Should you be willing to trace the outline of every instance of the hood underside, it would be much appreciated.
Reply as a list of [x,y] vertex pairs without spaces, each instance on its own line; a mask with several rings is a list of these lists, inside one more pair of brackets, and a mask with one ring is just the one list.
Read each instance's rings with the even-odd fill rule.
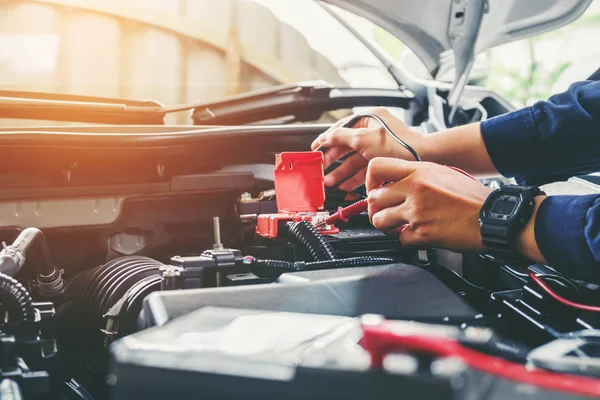
[[[479,0],[324,0],[370,20],[393,34],[413,50],[431,71],[435,71],[440,65],[440,55],[453,48],[449,34],[461,29],[461,24],[467,25],[469,21],[469,6]],[[499,45],[554,29],[567,24],[578,18],[588,7],[593,0],[486,0],[485,11],[475,46],[475,54]]]

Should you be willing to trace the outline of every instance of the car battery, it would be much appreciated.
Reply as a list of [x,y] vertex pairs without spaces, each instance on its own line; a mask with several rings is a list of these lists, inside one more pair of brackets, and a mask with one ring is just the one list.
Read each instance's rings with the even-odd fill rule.
[[[339,400],[416,398],[443,400],[471,398],[545,400],[595,398],[588,395],[598,392],[597,385],[589,378],[549,373],[478,351],[493,346],[499,350],[501,341],[489,328],[451,326],[410,321],[388,321],[377,315],[366,315],[360,318],[280,312],[207,307],[180,317],[162,326],[145,330],[118,340],[110,346],[111,366],[106,380],[111,387],[111,399],[240,399],[285,400],[318,399]],[[584,387],[562,386],[562,390],[554,389],[555,383],[538,379],[535,387],[528,374],[581,383]]]
[[370,370],[369,356],[358,343],[361,333],[359,320],[354,318],[219,308],[205,308],[174,320],[164,326],[146,330],[117,341],[110,347],[111,365],[107,381],[112,384],[111,399],[130,399],[134,398],[155,399],[278,399],[294,400],[307,399],[397,399],[400,393],[405,398],[451,399],[453,391],[451,380],[413,370],[408,373],[383,372]]
[[[251,254],[256,258],[292,261],[314,261],[303,251],[302,246],[295,246],[288,234],[288,224],[304,220],[316,224],[329,216],[324,206],[326,200],[324,187],[323,156],[321,152],[289,152],[277,154],[274,172],[274,180],[277,209],[277,214],[261,214],[257,216],[256,234],[252,243],[243,249],[245,254]],[[401,262],[408,262],[407,251],[395,237],[389,237],[372,227],[368,220],[368,216],[364,214],[336,226],[326,225],[319,231],[330,244],[339,258],[366,256],[389,257]],[[258,206],[253,204],[255,209],[260,210]]]
[[[388,236],[371,226],[366,215],[360,215],[343,224],[338,224],[339,232],[333,234],[325,235],[325,239],[331,246],[339,258],[357,257],[362,256],[390,257],[399,262],[414,262],[415,253],[401,244],[397,237]],[[255,235],[251,244],[243,248],[244,254],[251,254],[257,258],[270,259],[277,259],[289,261],[312,261],[302,246],[298,246],[291,240],[284,224],[276,238],[271,238]]]

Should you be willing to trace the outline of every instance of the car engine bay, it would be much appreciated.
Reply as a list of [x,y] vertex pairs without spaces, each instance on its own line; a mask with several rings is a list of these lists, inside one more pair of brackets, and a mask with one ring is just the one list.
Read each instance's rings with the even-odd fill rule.
[[[190,158],[201,164],[183,164],[184,157],[157,166],[162,183],[146,182],[141,154],[130,150],[126,164],[115,149],[98,148],[93,135],[65,146],[107,166],[106,181],[87,170],[83,160],[61,190],[71,191],[69,199],[34,200],[53,188],[40,185],[30,193],[31,200],[10,200],[10,189],[23,195],[23,187],[3,190],[6,221],[0,232],[5,244],[0,256],[4,318],[2,328],[4,393],[22,393],[23,398],[115,399],[144,398],[196,398],[201,391],[207,398],[388,398],[403,393],[451,399],[469,392],[501,398],[564,398],[565,394],[594,397],[598,392],[598,312],[571,308],[547,293],[519,266],[503,263],[486,255],[454,253],[443,249],[421,250],[402,246],[398,240],[372,228],[365,213],[335,225],[319,224],[332,213],[364,197],[323,187],[322,154],[299,151],[320,127],[264,128],[270,138],[262,152],[243,153],[246,137],[231,127],[229,133],[236,142],[219,161],[222,165],[217,171],[199,173],[208,158]],[[528,267],[556,294],[578,303],[597,304],[599,286],[568,278],[543,264]],[[76,183],[85,174],[87,183],[92,176],[108,195],[92,197],[89,186]],[[46,158],[47,165],[78,165],[64,155]],[[444,343],[471,352],[464,356],[448,357]],[[19,228],[25,219],[43,221],[38,227]],[[274,145],[287,150],[276,154],[275,168],[269,163]],[[125,135],[104,140],[122,146]],[[50,168],[37,176],[46,178],[55,171]],[[509,380],[531,385],[526,391]],[[113,182],[134,177],[139,182]],[[509,366],[487,368],[502,361]],[[296,140],[287,132],[294,128]],[[235,154],[245,155],[233,163]],[[257,128],[242,128],[255,134]],[[156,167],[153,157],[147,166]],[[56,141],[69,135],[57,134]]]
[[[286,21],[262,22],[267,9],[245,2],[155,2],[147,9],[139,2],[5,2],[7,32],[3,41],[17,56],[0,96],[0,117],[15,125],[0,127],[0,296],[0,400],[247,399],[515,399],[538,400],[600,398],[600,277],[594,270],[573,272],[546,265],[500,260],[490,255],[402,245],[397,235],[376,230],[365,211],[368,196],[364,187],[348,192],[324,185],[324,177],[345,160],[324,168],[322,149],[307,152],[316,137],[346,116],[351,128],[365,110],[380,106],[415,132],[425,135],[480,122],[515,110],[515,106],[474,77],[483,51],[557,29],[580,18],[592,0],[535,2],[329,0],[315,3],[328,19],[306,18],[306,36]],[[600,193],[600,175],[562,176],[542,190],[550,195]],[[340,25],[345,36],[315,32],[319,20]],[[515,182],[502,176],[478,179],[492,189]],[[540,73],[531,42],[528,84]],[[406,47],[420,67],[413,72],[400,57]],[[317,42],[328,38],[337,63],[325,56]],[[379,120],[389,135],[421,162],[415,151]],[[42,86],[29,76],[30,63],[40,68]],[[373,25],[373,38],[363,33],[363,21]],[[399,44],[385,50],[377,38]],[[569,63],[548,74],[559,78]],[[240,40],[251,33],[257,46]],[[42,39],[39,54],[30,43]],[[228,10],[225,19],[210,10]],[[366,84],[348,84],[360,75]],[[56,63],[39,61],[55,54]],[[384,85],[372,80],[382,72]]]

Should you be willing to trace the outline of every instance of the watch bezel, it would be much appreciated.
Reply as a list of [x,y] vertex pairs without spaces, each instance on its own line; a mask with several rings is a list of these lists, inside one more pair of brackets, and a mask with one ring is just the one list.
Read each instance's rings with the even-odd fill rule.
[[[522,211],[525,206],[531,206],[524,197],[522,190],[508,186],[497,189],[488,196],[481,210],[480,219],[480,223],[487,223],[495,225],[506,226],[513,225],[515,221],[523,220]],[[509,215],[493,213],[492,211],[497,202],[502,199],[508,199],[508,198],[517,200],[517,204]],[[524,223],[527,221],[520,221]]]

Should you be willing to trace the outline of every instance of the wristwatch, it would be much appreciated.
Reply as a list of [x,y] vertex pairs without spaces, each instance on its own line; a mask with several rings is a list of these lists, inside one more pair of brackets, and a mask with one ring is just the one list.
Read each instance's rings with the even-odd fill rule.
[[526,186],[508,185],[495,190],[487,198],[480,211],[480,231],[484,245],[492,256],[506,260],[518,258],[514,248],[517,235],[525,226],[532,216],[534,207],[534,197],[546,194],[536,186]]

